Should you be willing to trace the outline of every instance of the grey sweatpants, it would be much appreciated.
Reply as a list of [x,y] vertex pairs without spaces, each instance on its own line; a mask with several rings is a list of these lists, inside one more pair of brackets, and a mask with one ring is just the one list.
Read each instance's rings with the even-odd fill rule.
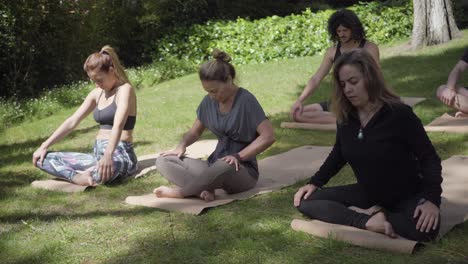
[[248,169],[241,165],[237,172],[234,166],[226,163],[225,161],[219,160],[209,166],[207,161],[185,157],[179,158],[175,156],[167,156],[165,157],[158,157],[156,161],[156,165],[159,172],[168,180],[172,183],[180,187],[184,197],[199,195],[203,190],[213,191],[216,189],[223,189],[230,194],[242,192],[250,189],[254,187],[258,179],[256,176],[249,173]]

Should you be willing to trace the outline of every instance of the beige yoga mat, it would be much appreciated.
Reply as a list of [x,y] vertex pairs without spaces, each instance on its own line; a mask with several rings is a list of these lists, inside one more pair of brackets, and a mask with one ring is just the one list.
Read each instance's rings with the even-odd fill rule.
[[[90,186],[82,186],[78,185],[68,182],[57,179],[52,179],[50,180],[41,180],[31,182],[31,187],[44,189],[52,191],[66,192],[71,193],[78,192],[82,192],[88,189]],[[211,154],[214,150],[217,144],[217,140],[202,140],[195,143],[188,147],[186,151],[186,156],[193,158],[204,158]],[[138,169],[134,177],[137,178],[141,177],[150,172],[156,169],[155,161],[159,154],[153,154],[151,155],[146,155],[138,158]]]
[[301,231],[320,237],[327,238],[331,238],[336,240],[343,241],[359,246],[376,249],[383,249],[394,252],[411,254],[417,243],[418,242],[405,239],[404,238],[392,239],[382,234],[347,226],[332,224],[316,220],[308,221],[309,220],[294,219],[291,223],[291,227],[297,231]]
[[71,193],[82,192],[89,188],[93,188],[89,186],[82,186],[78,185],[68,182],[60,180],[42,180],[40,181],[33,181],[31,184],[32,187],[37,188],[44,189],[52,191],[64,192]]
[[[290,122],[282,122],[280,125],[281,128],[305,129],[311,130],[332,131],[336,131],[336,124],[318,124],[310,123]],[[417,104],[427,99],[420,97],[401,97],[401,100],[406,104],[412,107]]]
[[295,183],[298,181],[308,178],[316,172],[330,152],[332,147],[304,146],[276,155],[269,157],[259,161],[259,170],[260,174],[258,183],[254,188],[245,192],[230,195],[221,190],[216,190],[216,199],[211,202],[206,202],[197,198],[176,199],[172,198],[158,198],[153,194],[148,194],[140,196],[130,196],[126,198],[125,202],[129,204],[138,205],[157,208],[166,210],[183,212],[198,215],[206,208],[214,207],[232,202],[232,201],[246,199],[259,194],[270,192]]
[[303,129],[313,130],[330,131],[336,131],[336,124],[317,124],[309,123],[291,122],[281,122],[280,127],[283,128]]
[[400,98],[403,102],[403,103],[408,105],[412,107],[426,100],[426,98],[422,97],[400,97]]
[[[454,156],[442,162],[443,169],[442,200],[440,209],[441,213],[441,225],[439,233],[439,239],[449,232],[455,225],[462,223],[468,219],[468,156]],[[402,238],[392,239],[384,235],[352,227],[340,225],[331,224],[316,220],[306,220],[294,219],[290,225],[294,230],[301,231],[317,236],[326,238],[329,237],[363,247],[386,250],[394,252],[410,254],[414,252],[415,247],[418,242]]]
[[464,117],[456,117],[452,116],[445,112],[442,116],[437,118],[426,126],[425,127],[426,131],[435,132],[444,132],[459,133],[463,133],[468,134],[468,118]]

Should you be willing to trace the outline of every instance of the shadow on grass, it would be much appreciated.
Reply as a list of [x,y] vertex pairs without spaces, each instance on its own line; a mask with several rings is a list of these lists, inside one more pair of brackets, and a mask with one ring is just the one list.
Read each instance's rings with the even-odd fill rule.
[[145,207],[131,207],[133,208],[120,209],[112,210],[107,209],[88,211],[90,212],[78,212],[72,208],[65,208],[51,212],[18,212],[12,213],[8,215],[0,215],[0,222],[5,223],[16,223],[22,220],[26,221],[33,220],[37,221],[37,220],[46,222],[55,220],[60,218],[73,219],[84,219],[97,218],[103,216],[135,216],[148,214],[153,213],[156,211],[162,211],[158,209]]
[[15,255],[14,261],[11,261],[11,257],[8,257],[7,252],[2,252],[1,251],[0,256],[4,255],[5,258],[1,258],[5,261],[5,263],[15,264],[34,263],[50,263],[54,262],[55,259],[53,253],[54,255],[55,250],[51,250],[51,247],[47,247],[37,252],[33,251],[30,251],[26,253],[28,254],[17,256],[19,255]]
[[[0,200],[5,199],[14,193],[16,188],[28,186],[35,180],[54,178],[51,176],[32,165],[32,155],[27,148],[23,146],[23,151],[19,150],[16,147],[12,146],[10,147],[15,149],[17,153],[0,154],[1,159],[0,164],[11,165],[27,164],[22,166],[21,170],[3,170],[0,174]],[[88,147],[80,147],[78,148],[72,148],[65,150],[71,152],[92,153],[93,149]],[[136,145],[144,145],[151,144],[154,142],[144,141],[138,141]],[[125,181],[114,184],[125,184]],[[34,144],[34,142],[30,143],[28,144]]]
[[[0,166],[9,165],[20,164],[26,162],[31,162],[33,152],[49,137],[37,138],[32,140],[21,142],[17,142],[10,144],[6,144],[0,145]],[[78,136],[82,134],[86,134],[96,128],[96,126],[89,127],[83,128],[73,131],[67,138],[73,138]],[[81,147],[68,150],[66,151],[83,152],[88,153],[92,151],[88,148]]]
[[[178,213],[167,213],[169,220],[165,229],[170,229],[165,236],[158,235],[159,231],[148,231],[154,234],[137,241],[127,250],[107,261],[109,263],[147,262],[170,263],[267,263],[266,259],[278,261],[277,263],[289,263],[285,261],[279,261],[285,255],[290,261],[293,257],[296,263],[303,263],[308,256],[301,254],[308,250],[309,254],[318,253],[320,246],[322,254],[333,251],[340,251],[345,243],[333,241],[330,247],[322,247],[330,241],[315,238],[286,229],[291,221],[291,212],[293,215],[296,209],[290,208],[281,216],[277,216],[275,211],[267,211],[272,205],[268,206],[267,210],[262,210],[263,202],[250,200],[248,202],[244,201],[210,210],[209,213],[199,216],[189,216]],[[246,209],[239,213],[239,209]]]
[[423,96],[435,99],[435,92],[439,85],[446,83],[450,71],[453,67],[460,59],[465,49],[461,47],[448,48],[440,54],[426,55],[396,56],[384,59],[380,62],[387,81],[401,96]]

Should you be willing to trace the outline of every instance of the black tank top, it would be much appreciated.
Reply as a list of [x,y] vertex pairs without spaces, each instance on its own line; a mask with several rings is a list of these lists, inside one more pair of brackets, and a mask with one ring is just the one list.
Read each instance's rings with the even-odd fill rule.
[[[96,122],[100,124],[100,128],[103,129],[112,129],[113,125],[114,118],[117,108],[116,102],[115,101],[116,95],[114,95],[114,98],[112,103],[108,106],[103,109],[99,110],[97,105],[93,113],[93,116]],[[133,130],[136,122],[136,116],[128,116],[125,124],[123,130]],[[102,91],[97,101],[99,102],[101,95],[102,97]]]
[[[341,42],[338,42],[336,49],[335,55],[333,61],[334,63],[338,58],[340,55],[341,57]],[[365,46],[366,40],[367,39],[362,39],[360,43],[359,44],[358,48],[363,48]]]

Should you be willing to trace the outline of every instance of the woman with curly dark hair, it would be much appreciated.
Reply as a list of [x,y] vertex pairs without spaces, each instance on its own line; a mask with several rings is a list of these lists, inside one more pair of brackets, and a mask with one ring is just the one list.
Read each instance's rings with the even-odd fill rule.
[[303,106],[304,101],[315,92],[323,78],[329,73],[336,59],[343,53],[359,48],[366,50],[378,64],[379,60],[379,50],[377,45],[365,39],[365,32],[361,22],[354,12],[346,9],[342,9],[332,14],[328,21],[328,30],[331,40],[337,44],[328,49],[319,68],[308,82],[304,90],[297,100],[291,108],[291,116],[293,120],[297,122],[312,123],[332,124],[336,123],[336,118],[329,110],[329,101],[326,101]]

